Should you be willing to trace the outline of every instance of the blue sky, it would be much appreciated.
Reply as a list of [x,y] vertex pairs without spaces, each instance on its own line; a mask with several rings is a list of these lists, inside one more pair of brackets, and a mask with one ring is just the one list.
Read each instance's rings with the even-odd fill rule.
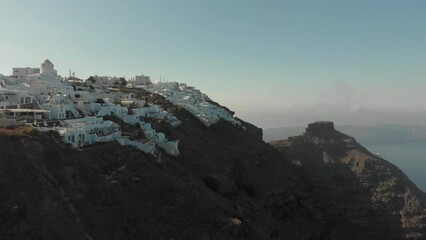
[[200,0],[166,0],[140,1],[84,0],[64,1],[42,0],[0,0],[0,73],[9,75],[13,66],[36,66],[47,57],[52,61],[60,74],[66,76],[70,68],[83,78],[96,74],[101,75],[131,76],[142,73],[157,81],[162,75],[166,80],[185,82],[201,89],[215,100],[236,110],[237,114],[266,127],[280,125],[279,121],[267,123],[255,117],[270,113],[290,111],[298,106],[339,105],[342,109],[369,108],[393,111],[400,109],[423,110],[426,71],[426,14],[426,1],[363,0],[353,1],[338,0],[304,1]]

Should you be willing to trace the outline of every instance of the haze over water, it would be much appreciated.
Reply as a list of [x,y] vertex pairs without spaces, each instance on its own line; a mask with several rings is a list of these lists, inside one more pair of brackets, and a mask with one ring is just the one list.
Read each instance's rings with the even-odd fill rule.
[[417,185],[417,187],[426,192],[426,175],[425,177],[426,169],[425,163],[426,159],[426,143],[422,142],[418,143],[411,143],[389,144],[369,145],[365,145],[366,148],[371,151],[380,153],[381,157],[389,161],[397,166]]

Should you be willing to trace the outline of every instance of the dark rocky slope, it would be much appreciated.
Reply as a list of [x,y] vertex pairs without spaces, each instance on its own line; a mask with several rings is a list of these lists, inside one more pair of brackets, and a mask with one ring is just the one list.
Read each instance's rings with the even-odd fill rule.
[[[75,150],[59,142],[55,133],[31,133],[19,134],[19,130],[3,132],[0,136],[0,239],[212,239],[310,239],[328,236],[319,211],[313,207],[302,191],[304,187],[296,168],[271,146],[261,141],[261,131],[252,125],[243,122],[246,131],[227,122],[220,122],[210,127],[204,125],[184,109],[174,106],[158,95],[148,95],[146,100],[159,104],[176,115],[184,123],[175,129],[164,122],[153,122],[157,129],[165,132],[172,139],[180,139],[180,157],[172,157],[162,153],[155,157],[114,143],[97,145],[83,150]],[[132,127],[122,126],[131,131]]]
[[299,165],[306,173],[305,183],[309,184],[310,199],[315,202],[325,215],[328,224],[338,226],[343,232],[347,228],[357,228],[361,232],[367,233],[370,239],[426,239],[426,196],[407,177],[402,171],[387,161],[370,153],[352,138],[335,130],[332,122],[318,122],[309,125],[304,135],[290,138],[286,140],[270,142],[274,147],[283,152]]
[[[207,127],[185,110],[170,103],[160,96],[142,92],[140,97],[145,97],[148,102],[158,104],[178,117],[183,123],[175,129],[163,121],[152,121],[155,128],[166,133],[169,139],[180,139],[180,155],[174,158],[162,152],[156,157],[114,143],[98,145],[81,150],[75,150],[61,143],[56,134],[17,130],[0,130],[0,239],[91,239],[95,240],[122,239],[326,239],[372,239],[381,234],[382,239],[394,239],[401,230],[401,221],[387,220],[384,214],[379,222],[375,222],[382,213],[387,214],[387,208],[379,206],[370,220],[366,205],[377,206],[363,200],[369,189],[355,184],[341,185],[342,191],[357,192],[361,189],[359,211],[351,195],[339,196],[334,188],[340,184],[319,187],[298,163],[291,158],[303,150],[303,141],[293,149],[282,146],[288,154],[284,154],[261,140],[261,130],[243,121],[244,129],[223,121]],[[422,231],[418,226],[421,220],[417,203],[424,200],[407,179],[401,186],[410,188],[407,198],[406,224],[418,233]],[[394,198],[390,195],[386,198],[380,194],[376,203],[389,207]],[[334,200],[343,202],[339,206],[347,206],[347,213],[339,207],[328,207]],[[367,229],[366,223],[389,227]],[[305,151],[313,151],[313,156],[317,157],[314,144]],[[385,190],[395,185],[382,185],[375,187]],[[139,131],[131,126],[122,126],[127,131]],[[345,218],[349,211],[354,218]],[[397,170],[392,168],[388,175]],[[326,187],[328,192],[320,193]],[[321,184],[329,180],[320,180]]]

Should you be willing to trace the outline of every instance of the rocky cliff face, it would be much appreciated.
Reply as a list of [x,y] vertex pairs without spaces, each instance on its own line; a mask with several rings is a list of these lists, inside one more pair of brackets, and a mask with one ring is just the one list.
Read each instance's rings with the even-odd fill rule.
[[[309,201],[303,192],[304,185],[295,166],[272,147],[261,140],[261,130],[243,121],[241,126],[236,126],[224,120],[208,127],[183,108],[175,106],[159,95],[144,93],[148,102],[158,104],[181,120],[182,124],[175,128],[163,121],[153,121],[153,126],[174,139],[180,139],[180,155],[174,158],[162,152],[157,156],[148,155],[129,147],[123,147],[115,143],[103,144],[77,150],[63,144],[55,133],[42,133],[18,130],[0,130],[0,239],[151,239],[309,239],[328,235],[319,212]],[[138,130],[125,125],[126,131]]]
[[398,168],[387,161],[370,153],[352,138],[335,130],[332,122],[318,122],[309,125],[304,135],[290,138],[286,140],[270,142],[274,147],[283,152],[305,171],[306,181],[309,185],[310,199],[315,202],[325,215],[328,224],[335,225],[342,231],[347,228],[355,228],[359,231],[368,234],[369,239],[426,239],[426,221],[425,194],[418,189]]
[[[223,120],[208,127],[183,108],[173,105],[159,95],[144,93],[148,102],[158,104],[181,120],[182,124],[175,128],[163,121],[152,121],[154,128],[165,133],[173,139],[180,139],[180,155],[174,158],[162,152],[157,156],[148,155],[129,147],[123,147],[115,143],[103,144],[77,150],[62,144],[55,133],[42,133],[19,129],[11,130],[0,129],[0,239],[63,239],[67,240],[148,239],[370,239],[399,239],[406,236],[421,238],[424,233],[424,195],[397,169],[388,163],[368,153],[351,138],[335,132],[330,124],[309,126],[309,134],[274,144],[281,152],[261,140],[261,130],[250,124],[241,121],[242,126],[236,126]],[[129,131],[138,131],[137,128],[125,127]]]

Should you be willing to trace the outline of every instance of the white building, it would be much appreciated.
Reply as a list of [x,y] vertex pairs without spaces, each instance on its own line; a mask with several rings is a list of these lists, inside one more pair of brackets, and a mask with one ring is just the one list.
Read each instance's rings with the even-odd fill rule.
[[0,106],[1,108],[5,108],[6,106],[17,105],[19,109],[19,104],[30,104],[34,102],[34,97],[26,91],[17,90],[13,90],[5,88],[7,86],[6,85],[3,80],[0,80]]
[[64,120],[63,123],[64,127],[59,130],[60,135],[63,137],[64,142],[69,143],[74,147],[80,147],[96,143],[103,142],[109,142],[116,141],[121,139],[121,131],[119,125],[111,121],[105,121],[101,118],[93,117],[88,117],[84,118],[69,120]]
[[178,156],[180,153],[178,148],[179,140],[174,140],[176,141],[170,141],[160,142],[158,143],[159,147],[160,147],[164,150],[169,154],[173,156]]
[[142,74],[140,75],[136,75],[134,79],[136,85],[144,85],[151,84],[151,81],[149,76],[145,76]]
[[19,108],[16,108],[12,109],[4,109],[0,110],[1,111],[5,114],[18,120],[26,120],[30,121],[46,119],[49,112],[50,111],[39,109],[29,109]]
[[41,65],[41,74],[47,76],[56,76],[58,71],[54,70],[54,66],[53,64],[50,60],[46,59]]
[[125,146],[125,145],[132,146],[142,151],[147,153],[154,154],[156,149],[156,145],[154,142],[150,141],[146,141],[146,142],[130,140],[130,139],[126,137],[123,137],[117,141],[122,145]]
[[80,117],[80,113],[78,111],[74,106],[73,101],[65,95],[61,94],[57,94],[57,95],[51,97],[48,103],[43,103],[45,104],[40,105],[41,109],[48,110],[50,111],[49,117],[52,119],[58,119],[75,118]]
[[40,72],[40,68],[35,68],[28,67],[24,68],[13,68],[13,72],[12,76],[15,77],[25,77],[29,75],[33,75],[41,73]]
[[41,75],[48,76],[56,76],[57,72],[54,68],[54,66],[52,62],[47,59],[42,63],[40,68],[23,67],[16,67],[12,69],[12,76],[15,77],[19,78],[23,78],[31,76],[37,76],[41,74]]

